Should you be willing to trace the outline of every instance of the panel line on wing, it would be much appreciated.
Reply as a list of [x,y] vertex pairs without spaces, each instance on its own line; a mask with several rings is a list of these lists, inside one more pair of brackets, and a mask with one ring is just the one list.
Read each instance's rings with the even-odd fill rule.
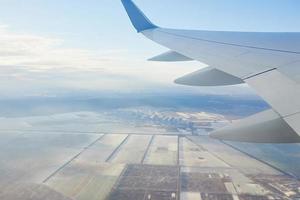
[[300,114],[300,111],[297,111],[297,112],[286,115],[282,116],[283,118],[292,117],[292,116]]
[[213,40],[209,40],[201,38],[191,37],[190,36],[188,37],[184,35],[173,33],[168,32],[163,30],[159,28],[157,31],[163,33],[167,34],[184,38],[196,40],[201,41],[213,43],[227,45],[239,47],[249,48],[253,49],[264,50],[277,52],[286,53],[296,54],[300,54],[300,52],[284,50],[279,49],[275,49],[269,48],[259,47],[244,45],[237,44],[231,43],[222,42]]
[[242,79],[245,80],[258,76],[272,71],[278,69],[276,68],[272,68],[258,73],[257,73],[244,78]]

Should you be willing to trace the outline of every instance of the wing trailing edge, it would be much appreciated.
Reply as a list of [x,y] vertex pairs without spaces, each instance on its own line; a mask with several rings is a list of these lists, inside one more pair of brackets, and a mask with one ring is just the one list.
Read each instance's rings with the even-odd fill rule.
[[232,85],[241,84],[245,82],[241,79],[224,72],[212,67],[208,67],[203,69],[202,69],[192,73],[184,76],[175,80],[175,83],[183,85],[196,86],[221,86]]

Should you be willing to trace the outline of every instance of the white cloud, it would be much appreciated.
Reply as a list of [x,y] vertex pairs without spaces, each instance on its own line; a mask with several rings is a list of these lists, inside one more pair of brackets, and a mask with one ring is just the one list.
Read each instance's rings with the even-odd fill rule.
[[78,68],[95,67],[101,66],[106,63],[110,61],[111,57],[110,58],[106,51],[106,55],[102,55],[101,52],[75,48],[62,48],[63,40],[54,38],[43,37],[35,35],[23,34],[16,33],[9,31],[7,26],[0,26],[0,65],[5,66],[14,65],[25,66],[35,68],[45,68],[68,67]]
[[[143,90],[149,88],[152,90],[168,90],[173,83],[173,79],[198,69],[204,66],[197,62],[179,63],[166,63],[148,62],[143,59],[139,58],[133,53],[122,49],[108,50],[104,52],[93,50],[69,47],[65,47],[63,39],[45,37],[31,34],[17,33],[10,31],[8,26],[0,26],[0,94],[5,95],[16,95],[44,94],[50,92],[52,96],[63,91],[90,90],[99,91],[103,90],[124,91]],[[193,90],[190,88],[179,88],[185,90]],[[149,57],[153,56],[149,52]],[[203,89],[198,90],[203,91]]]
[[29,34],[21,34],[10,31],[8,27],[2,25],[0,28],[0,66],[23,66],[27,68],[27,70],[42,70],[51,69],[64,70],[67,68],[71,68],[86,71],[97,71],[105,69],[110,73],[135,76],[137,77],[144,76],[144,80],[149,80],[161,82],[173,80],[178,75],[182,75],[190,71],[186,66],[190,64],[170,64],[147,62],[143,60],[136,59],[135,56],[124,50],[107,50],[104,52],[94,50],[75,48],[69,48],[63,46],[64,41],[59,38],[53,38],[45,37]]

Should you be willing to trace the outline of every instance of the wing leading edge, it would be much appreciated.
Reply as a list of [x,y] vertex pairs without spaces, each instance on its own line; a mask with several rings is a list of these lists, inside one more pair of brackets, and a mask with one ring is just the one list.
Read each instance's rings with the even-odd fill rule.
[[[255,89],[271,106],[272,110],[267,113],[263,112],[256,115],[240,121],[239,124],[234,123],[230,126],[212,133],[211,136],[220,139],[250,142],[279,143],[285,143],[300,142],[300,126],[298,122],[300,121],[300,47],[300,33],[271,33],[239,32],[208,31],[180,30],[161,28],[153,24],[138,8],[131,0],[121,0],[136,30],[155,42],[168,48],[177,55],[188,60],[196,60],[213,67],[198,71],[178,79],[175,82],[180,84],[202,86],[208,86],[231,85],[235,84],[246,83]],[[162,55],[162,61],[171,57]],[[174,59],[176,62],[176,55]]]

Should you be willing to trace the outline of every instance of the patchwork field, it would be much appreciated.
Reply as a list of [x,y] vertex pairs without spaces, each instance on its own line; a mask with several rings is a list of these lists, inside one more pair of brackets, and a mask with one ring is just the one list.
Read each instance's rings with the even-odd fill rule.
[[[161,200],[219,200],[295,199],[300,196],[300,183],[293,177],[279,170],[220,141],[213,140],[206,136],[195,136],[171,132],[149,131],[130,133],[112,131],[108,132],[96,131],[70,131],[48,130],[40,129],[19,131],[13,130],[2,131],[0,135],[0,198],[5,200],[32,199],[67,200],[71,199],[80,200]],[[37,120],[29,119],[40,124],[50,124]],[[81,120],[75,120],[75,124]]]

